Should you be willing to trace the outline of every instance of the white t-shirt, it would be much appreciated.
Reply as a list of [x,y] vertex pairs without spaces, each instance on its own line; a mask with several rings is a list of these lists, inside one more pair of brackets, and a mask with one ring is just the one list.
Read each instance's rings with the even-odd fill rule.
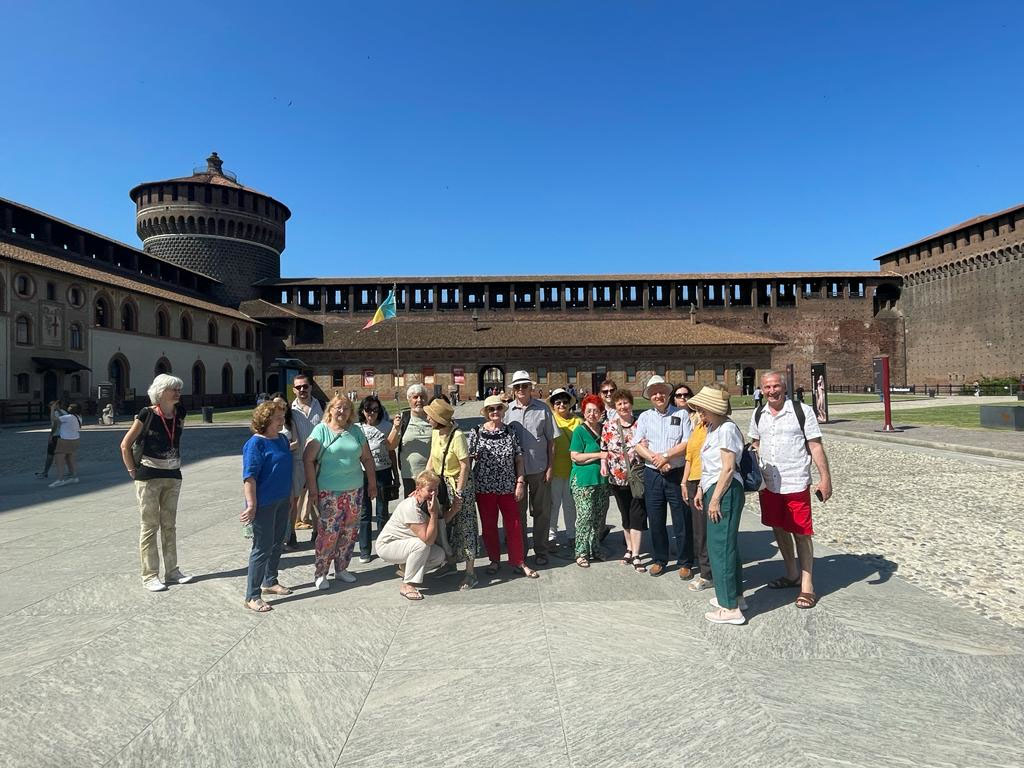
[[429,513],[422,508],[414,496],[410,495],[401,501],[392,513],[384,527],[380,532],[376,543],[380,545],[394,541],[409,539],[419,539],[409,526],[411,524],[421,524],[429,522]]
[[721,451],[727,450],[735,454],[735,458],[733,478],[742,483],[742,479],[739,473],[739,463],[744,444],[742,435],[737,425],[732,420],[728,420],[713,430],[709,427],[701,452],[701,487],[706,494],[710,487],[718,482],[720,473],[723,465]]
[[81,423],[78,417],[72,414],[64,414],[59,417],[60,426],[58,438],[66,440],[75,440],[80,438],[80,433]]
[[805,418],[805,434],[801,431],[792,400],[787,399],[776,416],[767,405],[763,410],[757,424],[752,413],[748,433],[751,439],[760,441],[758,452],[766,489],[777,494],[786,494],[802,492],[811,485],[811,458],[805,444],[805,440],[821,439],[822,433],[813,411],[808,405],[798,404],[803,410]]

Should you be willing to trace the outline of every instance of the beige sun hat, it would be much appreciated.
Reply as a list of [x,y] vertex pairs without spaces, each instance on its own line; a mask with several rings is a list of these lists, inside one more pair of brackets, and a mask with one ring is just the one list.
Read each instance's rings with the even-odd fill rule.
[[656,388],[664,389],[666,394],[670,394],[673,388],[662,376],[655,374],[650,377],[644,390],[643,395],[645,399],[650,399],[651,392]]
[[484,401],[481,410],[481,415],[487,418],[487,409],[491,407],[500,406],[504,412],[507,408],[507,404],[500,395],[490,395]]
[[565,389],[563,388],[557,388],[551,392],[548,398],[548,402],[553,404],[554,399],[559,396],[563,396],[569,399],[570,403],[570,407],[576,402],[576,398]]
[[512,387],[522,384],[529,384],[534,387],[537,383],[531,379],[529,373],[525,370],[518,370],[513,373],[511,384]]
[[728,392],[712,387],[705,386],[693,397],[688,399],[688,403],[692,408],[704,410],[718,415],[725,416],[729,415],[731,411],[730,398]]
[[435,421],[445,426],[451,426],[453,422],[454,410],[453,406],[441,398],[438,398],[423,408],[429,417]]

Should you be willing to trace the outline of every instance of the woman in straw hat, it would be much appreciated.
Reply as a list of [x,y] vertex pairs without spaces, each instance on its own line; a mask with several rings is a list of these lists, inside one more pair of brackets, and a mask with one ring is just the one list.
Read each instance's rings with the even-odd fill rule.
[[525,489],[522,450],[514,432],[502,421],[507,405],[500,395],[492,395],[485,400],[481,412],[485,422],[470,433],[468,444],[469,454],[473,462],[472,473],[483,532],[483,539],[490,563],[486,570],[489,575],[496,575],[500,568],[501,549],[498,535],[497,522],[499,511],[502,517],[509,559],[515,573],[536,579],[540,575],[525,564],[525,554],[519,516],[518,501],[524,497]]
[[738,531],[745,498],[738,467],[743,447],[743,437],[738,427],[729,417],[731,410],[728,392],[719,385],[703,386],[697,395],[689,399],[689,404],[701,417],[708,429],[701,453],[702,471],[700,485],[696,492],[695,505],[698,510],[706,510],[708,518],[707,531],[707,546],[714,578],[716,597],[709,600],[715,610],[704,614],[708,621],[719,624],[743,624],[746,620],[742,612],[747,607],[742,592],[742,563],[738,548]]
[[454,407],[442,398],[437,398],[423,409],[433,426],[429,457],[430,469],[442,478],[447,487],[450,508],[444,511],[448,542],[451,549],[451,562],[465,561],[466,565],[464,580],[459,587],[460,591],[471,589],[478,583],[473,569],[477,550],[476,504],[470,473],[470,462],[468,444],[465,434],[454,423]]

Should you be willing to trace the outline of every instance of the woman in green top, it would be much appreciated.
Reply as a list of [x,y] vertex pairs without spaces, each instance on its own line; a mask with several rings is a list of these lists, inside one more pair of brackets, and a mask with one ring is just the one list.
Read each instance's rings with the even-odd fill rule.
[[330,588],[327,577],[332,561],[335,569],[335,578],[349,584],[357,579],[347,570],[358,534],[359,517],[362,506],[364,472],[367,479],[367,492],[371,501],[377,496],[375,464],[363,432],[358,424],[353,424],[354,410],[350,399],[337,392],[325,408],[324,420],[314,428],[306,444],[303,455],[307,487],[317,509],[315,553],[315,584],[318,589],[325,590]]
[[584,568],[589,567],[590,559],[601,559],[597,526],[606,518],[609,502],[609,492],[606,478],[601,475],[601,462],[609,457],[600,447],[600,423],[605,410],[601,398],[596,395],[587,395],[582,402],[584,423],[573,431],[570,446],[572,465],[570,476],[570,487],[577,512],[575,550],[577,565]]

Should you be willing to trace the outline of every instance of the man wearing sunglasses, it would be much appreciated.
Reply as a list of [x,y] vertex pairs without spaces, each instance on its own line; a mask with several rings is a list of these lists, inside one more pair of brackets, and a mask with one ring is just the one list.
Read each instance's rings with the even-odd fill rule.
[[542,402],[533,398],[533,382],[525,369],[513,373],[512,386],[514,398],[506,411],[504,421],[515,429],[523,454],[523,461],[527,492],[519,502],[519,513],[525,554],[528,550],[526,527],[527,508],[533,518],[534,548],[536,565],[548,564],[548,545],[551,501],[551,483],[555,442],[560,433],[550,409]]
[[[312,395],[311,380],[308,375],[300,373],[294,377],[292,387],[296,396],[291,405],[294,434],[294,439],[298,442],[300,454],[313,430],[323,420],[323,410],[321,404]],[[298,522],[294,527],[306,529],[312,528],[312,511],[310,502],[305,493],[305,479],[303,474],[300,487],[294,492],[298,499]]]

